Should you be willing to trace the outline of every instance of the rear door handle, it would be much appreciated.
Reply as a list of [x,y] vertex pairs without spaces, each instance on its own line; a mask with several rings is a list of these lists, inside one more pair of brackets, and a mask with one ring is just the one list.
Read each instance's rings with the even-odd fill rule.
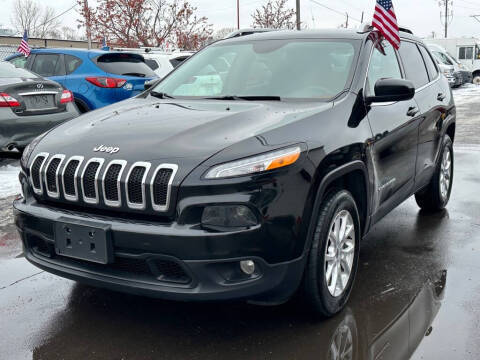
[[407,115],[411,117],[413,117],[417,115],[420,111],[417,107],[410,107],[407,112]]
[[447,96],[442,93],[439,93],[437,97],[438,102],[439,101],[442,101],[442,103],[445,99],[446,97]]

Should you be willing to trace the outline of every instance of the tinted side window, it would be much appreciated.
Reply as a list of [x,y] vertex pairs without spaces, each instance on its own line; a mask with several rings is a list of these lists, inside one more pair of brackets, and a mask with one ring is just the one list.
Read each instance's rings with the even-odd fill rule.
[[46,77],[58,75],[62,74],[61,64],[60,60],[60,56],[56,54],[37,54],[34,63],[32,67],[32,71],[42,76]]
[[82,60],[77,57],[70,55],[65,55],[65,61],[66,73],[69,74],[73,73],[82,63]]
[[422,53],[430,80],[431,81],[435,79],[438,75],[438,71],[436,66],[429,52],[422,46],[420,46],[421,53]]
[[399,50],[404,66],[407,79],[413,82],[413,83],[417,89],[425,85],[429,82],[429,78],[427,72],[422,56],[416,44],[407,41],[403,41],[401,45]]
[[158,61],[156,61],[152,59],[145,59],[145,63],[153,70],[155,70],[159,68],[159,66],[157,62]]
[[392,78],[396,78],[401,79],[402,77],[401,72],[396,53],[392,46],[388,44],[384,46],[386,55],[384,55],[378,50],[374,48],[370,62],[368,73],[367,84],[366,88],[367,96],[374,96],[374,88],[377,81],[381,79]]
[[25,68],[26,63],[27,61],[27,57],[23,56],[18,56],[20,57],[16,57],[8,61],[17,67],[18,68]]

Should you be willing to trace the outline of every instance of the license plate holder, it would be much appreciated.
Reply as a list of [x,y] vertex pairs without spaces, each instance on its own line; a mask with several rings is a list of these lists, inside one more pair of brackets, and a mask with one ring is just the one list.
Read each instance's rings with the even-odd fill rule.
[[55,250],[58,255],[84,260],[97,263],[106,264],[113,262],[113,246],[111,236],[110,225],[101,224],[89,221],[67,219],[61,217],[55,224]]
[[33,95],[25,96],[24,99],[27,106],[27,110],[39,110],[50,109],[55,107],[55,96],[53,95],[48,94],[46,95]]

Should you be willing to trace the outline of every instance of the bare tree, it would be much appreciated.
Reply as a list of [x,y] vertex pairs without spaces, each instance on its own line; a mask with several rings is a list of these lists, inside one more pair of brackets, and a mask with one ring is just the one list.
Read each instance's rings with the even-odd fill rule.
[[252,16],[253,20],[253,27],[267,28],[282,29],[296,29],[296,22],[295,17],[296,13],[294,9],[287,7],[287,0],[268,0],[267,4],[263,5],[260,9],[256,9]]
[[14,8],[11,22],[14,28],[20,33],[22,33],[26,30],[31,37],[35,37],[44,38],[60,27],[61,23],[56,17],[55,10],[48,6],[43,6],[34,0],[16,0],[14,4]]
[[80,12],[82,16],[81,25],[85,26],[90,20],[92,31],[92,37],[98,40],[105,36],[110,43],[120,46],[133,47],[142,46],[157,47],[169,43],[183,49],[193,49],[202,46],[212,34],[212,29],[206,17],[197,17],[196,8],[190,5],[187,0],[97,0],[96,7],[86,8],[83,0],[77,0],[81,7]]

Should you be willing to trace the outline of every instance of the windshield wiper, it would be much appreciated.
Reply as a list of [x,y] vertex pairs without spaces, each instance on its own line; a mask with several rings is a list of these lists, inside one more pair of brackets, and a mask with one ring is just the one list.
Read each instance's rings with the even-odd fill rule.
[[214,97],[209,97],[205,99],[222,100],[232,100],[236,101],[236,100],[257,101],[282,101],[281,97],[277,96],[243,96],[228,95],[224,96]]
[[175,99],[174,97],[163,92],[152,91],[151,90],[150,95],[161,99]]

